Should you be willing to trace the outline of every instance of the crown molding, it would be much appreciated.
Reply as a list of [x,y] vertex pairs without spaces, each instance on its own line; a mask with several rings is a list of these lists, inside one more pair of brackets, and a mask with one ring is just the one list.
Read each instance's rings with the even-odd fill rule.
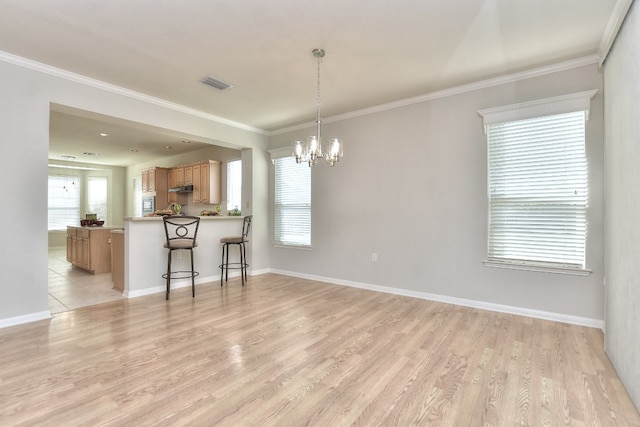
[[232,127],[247,131],[253,132],[258,134],[267,135],[267,131],[248,125],[230,120],[195,109],[141,93],[65,70],[2,51],[0,51],[0,61],[1,61],[59,78],[83,85],[148,103],[154,105],[198,117]]
[[[462,85],[414,97],[383,104],[338,115],[324,118],[322,120],[324,124],[372,114],[433,100],[475,91],[545,75],[568,70],[588,65],[597,64],[599,59],[598,55],[591,55],[582,57],[532,69]],[[272,136],[308,128],[316,125],[315,121],[313,121],[269,132],[268,135]]]
[[[315,121],[292,126],[272,131],[265,130],[230,120],[198,110],[94,79],[75,73],[5,52],[0,50],[0,61],[5,62],[77,83],[173,110],[209,120],[225,125],[267,136],[273,136],[308,128],[316,125]],[[335,122],[381,112],[446,97],[465,93],[509,83],[593,64],[598,63],[600,57],[595,54],[558,63],[458,86],[418,96],[379,105],[334,116],[323,118],[323,124]],[[619,2],[630,2],[633,0],[619,0]]]
[[598,51],[599,55],[599,66],[602,67],[612,47],[625,19],[628,12],[634,0],[618,0],[615,5],[602,38]]

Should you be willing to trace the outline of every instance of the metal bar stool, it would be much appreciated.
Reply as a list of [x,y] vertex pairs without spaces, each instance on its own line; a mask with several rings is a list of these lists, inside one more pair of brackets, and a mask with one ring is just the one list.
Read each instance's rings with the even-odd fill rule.
[[[192,296],[195,297],[195,277],[199,275],[199,272],[194,271],[193,248],[197,247],[196,237],[199,226],[200,218],[192,216],[164,216],[163,218],[166,240],[164,247],[168,249],[167,273],[161,276],[166,279],[166,299],[169,300],[170,286],[170,280],[191,278],[192,290]],[[177,250],[188,250],[190,254],[191,270],[183,270],[171,271],[172,257],[172,253]]]
[[[240,236],[222,237],[219,242],[222,243],[222,262],[220,266],[221,272],[221,286],[223,286],[223,279],[227,282],[229,269],[241,269],[242,287],[247,279],[247,270],[248,264],[246,258],[246,249],[245,245],[248,241],[248,235],[251,227],[252,215],[244,216],[243,222],[242,235]],[[238,245],[240,254],[240,262],[233,263],[229,263],[229,245]]]

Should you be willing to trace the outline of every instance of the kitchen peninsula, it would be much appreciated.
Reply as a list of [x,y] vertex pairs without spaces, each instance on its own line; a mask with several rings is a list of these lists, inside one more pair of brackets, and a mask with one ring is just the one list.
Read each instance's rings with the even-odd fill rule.
[[[167,251],[164,247],[165,235],[162,216],[153,217],[124,217],[124,226],[125,247],[124,254],[124,295],[128,297],[134,297],[166,291],[166,281],[161,276],[166,272],[167,264]],[[195,284],[218,281],[220,277],[219,265],[222,252],[220,241],[221,237],[241,234],[243,216],[202,216],[197,237],[198,246],[193,251],[195,270],[200,272]],[[181,260],[174,256],[172,263],[175,270],[188,270],[189,255],[185,253]],[[172,280],[172,289],[185,286],[190,286],[190,279]],[[247,252],[250,259],[250,245]],[[232,252],[230,256],[238,256]]]

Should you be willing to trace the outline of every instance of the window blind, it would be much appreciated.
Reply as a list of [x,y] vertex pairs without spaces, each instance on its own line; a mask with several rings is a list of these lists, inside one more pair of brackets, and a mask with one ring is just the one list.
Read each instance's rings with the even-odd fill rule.
[[586,211],[588,199],[587,170],[585,151],[585,110],[515,121],[487,125],[488,161],[489,223],[488,261],[500,261],[549,265],[553,267],[585,268],[586,235],[587,231]]
[[67,225],[78,225],[80,220],[80,181],[78,176],[72,175],[48,175],[48,230],[66,230]]
[[107,203],[108,181],[107,177],[93,176],[88,177],[87,185],[88,213],[93,213],[97,214],[97,218],[103,220],[107,221]]
[[292,157],[274,158],[275,174],[275,213],[275,243],[283,245],[306,246],[311,246],[311,168],[296,163]]
[[134,199],[133,199],[134,217],[138,217],[142,216],[142,176],[137,176],[133,178],[133,191]]
[[242,160],[227,162],[227,210],[231,211],[236,208],[240,210],[242,206],[241,199],[242,177]]

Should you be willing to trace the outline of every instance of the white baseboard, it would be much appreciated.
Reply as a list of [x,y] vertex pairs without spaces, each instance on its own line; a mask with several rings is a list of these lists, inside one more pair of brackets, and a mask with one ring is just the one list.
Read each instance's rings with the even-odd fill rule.
[[517,315],[539,319],[595,328],[600,329],[604,331],[604,320],[581,317],[560,313],[550,312],[487,302],[460,298],[443,295],[421,292],[397,288],[382,286],[331,278],[322,276],[311,275],[276,269],[269,269],[271,273],[340,285],[391,294],[412,297],[427,300],[503,313]]
[[43,311],[4,319],[0,319],[0,328],[3,328],[32,322],[42,320],[51,319],[52,317],[50,310]]
[[[123,292],[123,295],[128,298],[132,298],[166,292],[166,285],[164,285],[150,287],[129,292],[127,291]],[[195,281],[196,286],[207,283],[216,282],[220,282],[220,275],[210,276],[202,277],[198,276]],[[187,287],[191,287],[191,280],[189,279],[171,280],[171,290]],[[240,277],[240,272],[238,271],[228,273],[230,277]],[[255,272],[248,272],[250,276],[256,275]]]

